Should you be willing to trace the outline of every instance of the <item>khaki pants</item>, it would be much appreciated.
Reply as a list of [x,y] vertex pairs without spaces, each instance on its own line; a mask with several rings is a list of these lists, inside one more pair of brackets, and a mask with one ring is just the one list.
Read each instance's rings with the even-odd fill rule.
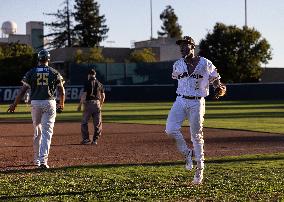
[[89,134],[88,123],[91,117],[92,117],[94,129],[93,141],[95,141],[101,136],[102,130],[102,117],[101,113],[100,102],[97,100],[93,100],[91,101],[85,101],[84,106],[83,116],[81,124],[81,128],[82,138],[84,140],[88,140],[89,138]]

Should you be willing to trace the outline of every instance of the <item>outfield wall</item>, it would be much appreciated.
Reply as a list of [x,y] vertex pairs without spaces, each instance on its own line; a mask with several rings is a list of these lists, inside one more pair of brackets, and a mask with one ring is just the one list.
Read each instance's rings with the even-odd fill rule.
[[[176,96],[175,94],[176,86],[170,84],[168,85],[105,85],[106,97],[108,101],[170,101],[174,100]],[[227,84],[227,95],[221,100],[284,100],[284,83],[249,83],[245,84]],[[16,97],[19,86],[5,86],[0,88],[0,103],[4,103],[13,101]],[[74,85],[65,87],[66,93],[66,102],[78,102],[81,94],[83,91],[83,86],[79,85]],[[207,98],[208,100],[212,99],[212,86],[210,89],[211,95]]]
[[[106,93],[110,100],[131,100],[138,101],[142,100],[147,101],[174,100],[176,96],[176,85],[148,85],[132,86],[122,85],[120,86],[109,86]],[[242,84],[227,84],[227,93],[225,97],[221,98],[223,100],[284,100],[284,83],[246,83]],[[213,87],[211,85],[210,90],[210,94],[207,98],[207,100],[212,100],[213,91]]]

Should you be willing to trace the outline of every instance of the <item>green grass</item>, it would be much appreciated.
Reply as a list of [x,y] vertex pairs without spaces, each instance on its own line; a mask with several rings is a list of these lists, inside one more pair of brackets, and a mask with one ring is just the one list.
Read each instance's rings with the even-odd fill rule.
[[[235,129],[256,131],[278,133],[284,133],[284,100],[277,100],[273,101],[207,101],[206,104],[205,127],[216,128]],[[129,123],[156,124],[165,124],[166,122],[167,115],[172,105],[172,102],[166,102],[130,103],[127,102],[123,103],[106,103],[103,108],[103,122]],[[31,117],[29,112],[29,108],[24,105],[19,105],[15,114],[8,114],[4,112],[7,110],[8,105],[0,105],[0,119],[30,119]],[[75,111],[77,104],[67,104],[64,113],[58,115],[57,120],[78,121],[81,119],[81,113]],[[186,122],[184,125],[188,125]]]
[[275,155],[233,157],[214,159],[209,159],[206,165],[204,184],[201,186],[193,186],[190,184],[194,173],[185,170],[183,163],[162,163],[138,165],[99,165],[76,167],[69,167],[57,169],[51,169],[44,171],[37,170],[21,171],[9,171],[0,173],[0,200],[15,201],[114,201],[187,201],[191,200],[226,201],[284,201],[284,174],[283,170],[284,162],[284,154],[273,154]]
[[[0,201],[192,201],[284,201],[284,174],[283,170],[284,164],[284,153],[269,155],[257,155],[208,159],[206,164],[204,184],[198,187],[189,185],[193,177],[193,172],[189,172],[184,169],[184,162],[166,162],[138,165],[96,165],[50,169],[45,171],[35,170],[10,171],[0,172]],[[207,102],[206,108],[205,127],[249,130],[280,133],[284,133],[284,101],[219,101],[215,102]],[[103,116],[104,122],[155,124],[165,124],[166,119],[172,103],[168,102],[160,103],[105,103],[103,110]],[[30,120],[29,108],[21,104],[14,115],[5,113],[9,105],[0,105],[0,119],[21,120]],[[75,111],[77,104],[67,104],[64,113],[58,115],[57,120],[80,121],[81,113]]]

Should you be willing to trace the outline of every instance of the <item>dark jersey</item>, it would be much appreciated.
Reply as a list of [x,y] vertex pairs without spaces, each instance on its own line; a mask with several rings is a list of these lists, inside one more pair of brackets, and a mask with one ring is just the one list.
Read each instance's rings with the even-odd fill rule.
[[22,80],[22,82],[27,84],[30,86],[31,92],[31,100],[50,100],[55,99],[56,88],[60,82],[63,78],[62,77],[58,71],[48,66],[40,65],[28,71]]
[[86,92],[87,93],[86,98],[86,100],[100,100],[101,98],[101,93],[104,93],[104,88],[102,84],[96,79],[91,79],[87,81],[84,86],[84,92]]

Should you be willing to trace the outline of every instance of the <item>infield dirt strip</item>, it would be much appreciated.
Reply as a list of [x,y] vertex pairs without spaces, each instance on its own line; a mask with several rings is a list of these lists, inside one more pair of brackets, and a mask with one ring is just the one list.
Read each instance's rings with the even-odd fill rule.
[[[174,140],[164,134],[164,125],[121,124],[111,123],[103,123],[103,135],[99,140],[97,145],[81,145],[80,122],[56,122],[49,157],[49,164],[52,168],[68,166],[104,164],[135,164],[182,161],[183,157],[177,152]],[[253,132],[232,130],[214,129],[204,128],[205,150],[205,157],[212,157],[229,156],[247,154],[254,154],[284,152],[284,135],[276,134]],[[6,123],[2,122],[0,125],[0,170],[33,169],[33,149],[32,145],[33,137],[33,129],[31,123]],[[182,129],[188,143],[190,144],[190,138],[187,126]],[[90,123],[90,132],[93,129]]]

